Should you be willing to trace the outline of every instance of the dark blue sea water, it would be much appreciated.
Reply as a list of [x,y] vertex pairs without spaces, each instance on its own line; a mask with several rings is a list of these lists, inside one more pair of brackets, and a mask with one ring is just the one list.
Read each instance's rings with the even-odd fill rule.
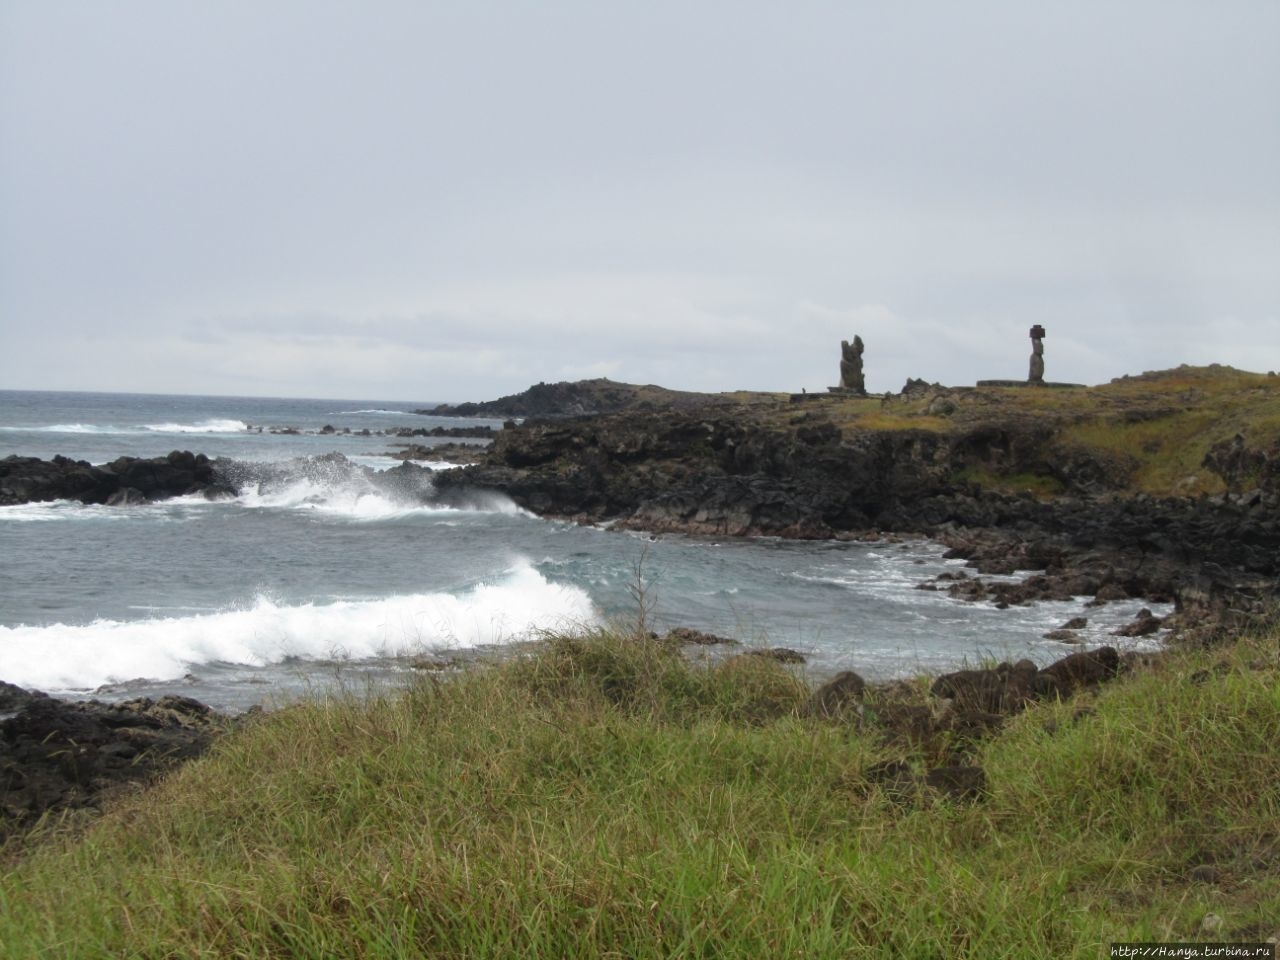
[[[877,678],[948,669],[990,657],[1030,657],[1043,663],[1076,649],[1041,637],[1073,616],[1089,616],[1088,642],[1115,642],[1108,632],[1135,614],[1138,602],[1084,610],[1083,600],[1001,610],[914,588],[954,565],[929,541],[864,544],[646,536],[541,519],[490,493],[448,508],[432,502],[429,471],[416,488],[391,490],[372,481],[369,473],[395,466],[396,429],[460,423],[411,413],[433,403],[0,391],[0,455],[68,456],[100,463],[122,455],[157,456],[181,448],[251,464],[265,477],[229,500],[182,499],[144,506],[110,507],[61,502],[0,508],[0,679],[57,693],[112,698],[178,691],[226,709],[275,703],[340,682],[395,681],[418,656],[509,647],[547,630],[634,618],[637,567],[645,585],[655,627],[689,626],[736,638],[748,645],[790,646],[809,657],[805,670],[815,678],[846,668]],[[336,451],[349,463],[310,459]]]

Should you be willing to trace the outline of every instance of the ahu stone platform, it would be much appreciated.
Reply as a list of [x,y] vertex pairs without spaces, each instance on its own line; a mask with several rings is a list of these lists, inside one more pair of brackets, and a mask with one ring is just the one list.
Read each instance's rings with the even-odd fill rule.
[[1035,382],[1024,380],[979,380],[975,386],[982,387],[1015,387],[1038,388],[1064,388],[1079,389],[1086,388],[1084,384],[1045,381]]

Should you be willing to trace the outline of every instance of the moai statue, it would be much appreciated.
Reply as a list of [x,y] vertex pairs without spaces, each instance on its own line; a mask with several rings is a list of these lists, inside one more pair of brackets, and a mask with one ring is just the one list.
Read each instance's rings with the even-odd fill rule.
[[1037,324],[1030,329],[1030,336],[1032,340],[1032,354],[1030,360],[1028,383],[1035,384],[1044,384],[1043,340],[1046,334],[1045,330],[1041,325]]
[[855,392],[861,395],[866,395],[862,356],[864,351],[864,345],[859,335],[855,335],[852,345],[847,341],[841,341],[842,357],[840,365],[841,377],[841,389],[848,391]]

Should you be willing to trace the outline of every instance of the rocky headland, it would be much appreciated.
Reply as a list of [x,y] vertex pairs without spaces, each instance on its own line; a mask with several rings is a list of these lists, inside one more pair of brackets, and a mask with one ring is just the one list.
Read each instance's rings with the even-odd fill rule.
[[1181,626],[1216,627],[1271,615],[1280,567],[1280,378],[1214,366],[1155,372],[1092,388],[1050,391],[1031,387],[950,388],[911,380],[900,394],[881,397],[755,394],[709,395],[658,408],[649,405],[589,416],[530,419],[501,431],[481,462],[436,477],[438,488],[478,487],[500,490],[534,513],[635,529],[705,535],[851,539],[916,533],[943,541],[981,573],[1039,572],[1020,585],[985,586],[980,580],[936,585],[960,596],[1010,603],[1085,595],[1095,600],[1142,597],[1177,602]]

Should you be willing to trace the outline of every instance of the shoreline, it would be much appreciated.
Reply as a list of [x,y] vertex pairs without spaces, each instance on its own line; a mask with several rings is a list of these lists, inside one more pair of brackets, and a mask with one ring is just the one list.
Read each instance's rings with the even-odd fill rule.
[[[872,401],[824,398],[797,411],[778,399],[725,400],[567,419],[511,423],[474,454],[476,463],[430,474],[434,495],[445,501],[478,490],[497,490],[537,516],[644,533],[850,541],[926,538],[947,546],[949,558],[966,560],[966,569],[917,585],[965,600],[1012,606],[1087,596],[1095,603],[1141,599],[1175,605],[1164,623],[1150,617],[1129,625],[1136,631],[1170,629],[1169,647],[1192,649],[1266,623],[1275,608],[1280,578],[1280,489],[1268,455],[1239,443],[1213,446],[1203,462],[1229,482],[1226,493],[1159,497],[1131,488],[1110,453],[1058,445],[1054,428],[1003,408],[956,427],[939,418],[963,416],[963,405],[990,402],[986,394],[933,388],[928,396]],[[180,496],[231,497],[250,476],[202,454],[176,451],[162,458],[121,458],[98,467],[70,460],[9,457],[0,461],[0,504],[60,498],[127,509],[128,505]],[[189,740],[192,730],[226,723],[198,702],[169,697],[107,705],[33,697],[30,702],[54,719],[9,771],[49,759],[32,745],[83,723],[78,742],[101,741],[57,763],[77,797],[110,766],[134,770],[151,749],[102,730],[165,730]],[[997,716],[1004,705],[1033,700],[1035,677],[1046,669],[1006,663],[949,687],[970,712]],[[926,716],[908,709],[904,720],[940,735],[973,719],[940,721],[934,708]],[[1021,493],[1003,489],[991,478],[1024,476],[1019,471],[1040,471]],[[435,432],[403,431],[400,436],[467,437],[473,428],[435,428]],[[880,418],[873,429],[851,428],[839,417]],[[21,713],[3,720],[6,742],[21,740],[15,721]],[[1242,490],[1236,479],[1248,469],[1260,486]],[[1122,661],[1118,654],[1102,668],[1113,679]],[[766,651],[734,652],[718,659],[724,663]],[[1125,412],[1134,423],[1147,423],[1147,413]],[[996,579],[1018,571],[1027,575],[1015,583]],[[1088,661],[1102,646],[1074,655]],[[47,785],[35,793],[66,795]]]

